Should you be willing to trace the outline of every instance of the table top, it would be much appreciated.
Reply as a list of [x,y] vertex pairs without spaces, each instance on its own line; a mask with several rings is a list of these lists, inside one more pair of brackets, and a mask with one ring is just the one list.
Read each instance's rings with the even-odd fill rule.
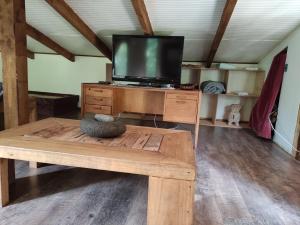
[[79,128],[79,120],[74,120],[53,118],[43,120],[0,132],[0,158],[4,158],[40,162],[95,169],[113,171],[168,178],[191,180],[195,180],[195,158],[192,141],[191,133],[187,131],[172,130],[146,127],[133,126],[127,125],[127,130],[122,136],[115,138],[92,138],[82,133]]

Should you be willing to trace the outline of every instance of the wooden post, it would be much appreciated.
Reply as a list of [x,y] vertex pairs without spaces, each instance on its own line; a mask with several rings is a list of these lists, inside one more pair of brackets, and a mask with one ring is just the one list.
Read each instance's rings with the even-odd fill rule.
[[147,225],[193,225],[193,216],[194,194],[194,181],[179,180],[171,179],[167,179],[155,177],[149,177],[148,200],[148,206]]
[[6,159],[1,159],[0,157],[0,207],[3,207],[9,203],[9,190],[8,173],[8,160]]
[[[4,105],[4,110],[5,128],[7,129],[15,127],[22,124],[28,123],[29,118],[28,95],[27,58],[26,33],[25,2],[24,0],[0,0],[0,45],[2,57],[3,75],[3,89],[4,93],[3,97]],[[14,176],[14,163],[10,161],[10,180],[13,180]]]

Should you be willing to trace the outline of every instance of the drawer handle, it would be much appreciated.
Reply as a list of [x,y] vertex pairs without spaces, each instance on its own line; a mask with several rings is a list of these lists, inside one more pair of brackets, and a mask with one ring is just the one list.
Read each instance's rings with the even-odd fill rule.
[[185,101],[176,101],[176,103],[181,104],[185,104],[187,102]]
[[102,93],[104,91],[102,90],[95,90],[93,91]]

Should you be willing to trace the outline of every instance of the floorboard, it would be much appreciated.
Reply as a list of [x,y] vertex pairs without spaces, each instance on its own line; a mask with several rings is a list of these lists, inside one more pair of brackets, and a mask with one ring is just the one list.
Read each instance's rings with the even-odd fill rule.
[[[256,138],[248,129],[235,129],[201,126],[199,138],[199,146],[197,150],[197,174],[194,225],[295,225],[300,224],[300,164],[274,144],[268,141]],[[17,179],[11,194],[14,201],[7,207],[0,209],[0,225],[114,225],[145,225],[147,208],[147,177],[140,176],[52,165],[36,169],[28,169],[28,162],[16,161],[16,175]],[[192,127],[180,125],[178,129],[192,129]]]

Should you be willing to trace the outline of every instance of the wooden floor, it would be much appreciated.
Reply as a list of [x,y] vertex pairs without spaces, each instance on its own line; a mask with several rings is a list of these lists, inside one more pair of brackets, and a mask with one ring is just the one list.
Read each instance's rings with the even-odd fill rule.
[[[201,126],[200,131],[200,145],[197,151],[198,173],[195,204],[195,214],[194,225],[295,225],[300,224],[300,163],[294,160],[272,143],[255,138],[249,129],[242,130]],[[104,225],[146,225],[147,182],[146,177],[59,166],[50,166],[37,169],[28,169],[28,163],[22,162],[16,162],[17,178],[12,195],[14,200],[9,206],[0,210],[0,225]]]

